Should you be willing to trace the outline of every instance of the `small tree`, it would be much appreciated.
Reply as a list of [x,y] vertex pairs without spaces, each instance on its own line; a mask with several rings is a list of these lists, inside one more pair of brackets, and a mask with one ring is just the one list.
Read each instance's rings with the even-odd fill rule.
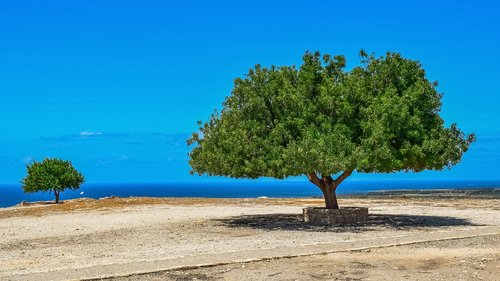
[[243,79],[237,78],[230,96],[226,98],[221,112],[215,112],[207,123],[199,123],[200,129],[188,140],[188,144],[196,144],[189,155],[193,173],[243,178],[273,177],[280,179],[290,176],[306,175],[311,182],[320,188],[324,195],[326,208],[338,209],[336,190],[340,183],[355,171],[362,173],[388,173],[400,171],[440,170],[457,164],[475,138],[473,134],[466,136],[454,124],[445,128],[443,119],[439,115],[441,94],[436,90],[437,82],[429,82],[419,62],[403,58],[399,53],[389,53],[379,58],[361,51],[361,65],[349,71],[344,70],[346,63],[344,56],[332,56],[306,52],[299,70],[294,66],[271,67],[267,68],[256,65]]
[[59,198],[60,192],[66,189],[77,190],[84,181],[84,177],[72,166],[71,162],[59,159],[46,158],[41,162],[34,162],[27,165],[27,175],[22,181],[24,192],[31,193],[42,191],[43,192],[53,192],[55,196],[55,202],[59,204]]

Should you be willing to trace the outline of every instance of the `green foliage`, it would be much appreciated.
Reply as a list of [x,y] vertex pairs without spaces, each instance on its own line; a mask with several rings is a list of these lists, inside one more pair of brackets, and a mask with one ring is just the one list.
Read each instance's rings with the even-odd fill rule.
[[40,162],[34,162],[27,165],[27,176],[22,179],[23,188],[25,192],[30,193],[41,191],[43,192],[52,191],[56,196],[56,201],[58,201],[58,197],[60,192],[66,189],[77,190],[84,181],[84,177],[72,166],[71,162],[59,159],[53,159],[47,158]]
[[194,173],[242,178],[272,177],[282,178],[313,173],[321,175],[329,175],[347,171],[388,173],[398,171],[421,171],[425,169],[438,170],[455,165],[474,140],[474,135],[465,136],[455,124],[445,128],[443,119],[439,116],[441,95],[436,89],[437,83],[428,80],[419,62],[403,58],[399,53],[389,53],[379,58],[361,51],[362,64],[349,71],[345,71],[346,59],[342,56],[329,56],[306,52],[301,66],[264,67],[257,65],[243,78],[235,78],[233,93],[224,101],[221,113],[216,111],[206,123],[199,123],[200,129],[187,142],[195,145],[190,154],[190,164]]

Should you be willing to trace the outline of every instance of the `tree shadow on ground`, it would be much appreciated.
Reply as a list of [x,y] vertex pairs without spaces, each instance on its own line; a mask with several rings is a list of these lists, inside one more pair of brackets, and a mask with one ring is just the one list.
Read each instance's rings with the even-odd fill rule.
[[301,214],[267,214],[263,215],[246,215],[216,220],[227,227],[249,228],[267,230],[311,231],[316,232],[326,231],[327,232],[357,232],[372,231],[378,229],[399,229],[422,228],[432,228],[456,226],[473,226],[478,225],[472,223],[465,219],[442,216],[422,216],[414,215],[370,214],[367,220],[363,222],[350,224],[329,226],[321,225],[313,225],[303,222]]

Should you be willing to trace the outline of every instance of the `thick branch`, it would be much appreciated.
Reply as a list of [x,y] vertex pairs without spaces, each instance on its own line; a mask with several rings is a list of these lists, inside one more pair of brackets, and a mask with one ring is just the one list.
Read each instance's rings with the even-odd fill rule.
[[311,172],[307,174],[309,181],[316,185],[317,186],[322,190],[326,189],[325,188],[325,185],[322,180],[318,178],[317,174],[315,172]]
[[338,178],[334,180],[335,185],[337,186],[341,183],[349,176],[352,174],[353,170],[350,170],[343,172]]
[[334,184],[334,182],[331,176],[329,175],[322,175],[322,180],[327,187],[332,187]]
[[336,196],[336,190],[339,184],[349,176],[350,176],[353,170],[349,170],[343,172],[339,177],[334,180],[330,175],[321,174],[321,179],[316,172],[311,172],[307,174],[309,181],[319,187],[323,193],[325,201],[326,207],[328,209],[339,209],[338,204]]

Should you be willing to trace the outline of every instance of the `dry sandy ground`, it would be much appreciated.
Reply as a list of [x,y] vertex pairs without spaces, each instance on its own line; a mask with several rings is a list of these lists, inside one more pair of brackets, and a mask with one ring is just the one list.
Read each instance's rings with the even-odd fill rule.
[[116,280],[253,280],[386,280],[494,280],[500,273],[499,253],[500,229],[500,199],[451,198],[350,199],[340,200],[343,206],[369,206],[371,215],[366,223],[342,227],[313,227],[300,221],[302,207],[322,204],[321,199],[189,199],[116,198],[101,200],[89,199],[70,201],[57,205],[41,205],[0,209],[0,280],[62,280],[112,277]]
[[316,255],[301,257],[273,259],[255,262],[243,263],[238,263],[193,269],[175,270],[113,278],[107,278],[102,280],[124,281],[147,280],[311,280],[423,280],[500,280],[498,248],[500,244],[500,235],[491,235],[413,244],[400,246]]

